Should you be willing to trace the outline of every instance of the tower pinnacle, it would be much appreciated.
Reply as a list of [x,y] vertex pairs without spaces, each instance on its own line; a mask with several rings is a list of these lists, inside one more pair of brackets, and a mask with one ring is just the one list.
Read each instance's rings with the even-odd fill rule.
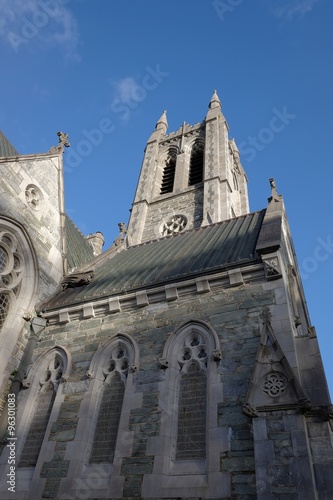
[[209,108],[211,109],[219,107],[222,108],[220,100],[217,94],[216,90],[215,89],[213,95],[209,104]]
[[161,116],[156,125],[156,130],[163,130],[164,133],[166,133],[168,125],[167,119],[166,116],[166,110],[164,110]]

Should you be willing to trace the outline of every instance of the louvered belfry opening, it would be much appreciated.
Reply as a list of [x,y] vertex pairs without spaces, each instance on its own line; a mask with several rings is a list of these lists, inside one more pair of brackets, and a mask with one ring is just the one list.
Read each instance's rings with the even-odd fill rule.
[[164,169],[163,174],[161,187],[160,194],[171,193],[173,190],[175,174],[176,164],[176,153],[173,151],[169,151],[169,154],[167,160],[166,160]]
[[203,176],[204,154],[204,147],[202,143],[195,143],[193,146],[190,159],[189,182],[189,186],[195,185],[203,180]]

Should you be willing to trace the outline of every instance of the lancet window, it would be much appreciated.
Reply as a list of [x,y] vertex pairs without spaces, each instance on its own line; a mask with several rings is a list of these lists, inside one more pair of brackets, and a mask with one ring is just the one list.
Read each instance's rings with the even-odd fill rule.
[[60,382],[61,382],[65,368],[64,363],[64,357],[56,350],[54,350],[47,365],[44,369],[39,379],[39,390],[34,402],[34,407],[27,436],[19,462],[19,467],[34,467],[37,462],[44,438],[58,388]]
[[92,448],[90,456],[90,463],[112,463],[114,456],[124,396],[127,377],[129,372],[131,362],[129,348],[124,341],[117,340],[114,344],[108,357],[104,362],[103,373],[104,380],[100,398],[98,413]]

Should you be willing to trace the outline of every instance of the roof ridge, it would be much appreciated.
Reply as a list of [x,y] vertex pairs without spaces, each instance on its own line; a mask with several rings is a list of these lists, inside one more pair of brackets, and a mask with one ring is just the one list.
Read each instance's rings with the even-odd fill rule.
[[204,230],[213,227],[227,223],[232,220],[236,220],[264,212],[267,209],[265,208],[248,213],[237,216],[228,219],[203,226],[198,227],[190,229],[186,229],[180,232],[163,236],[149,240],[133,245],[128,246],[126,249],[127,250],[138,247],[151,244],[152,243],[175,237],[182,236],[191,232],[199,231],[200,230]]

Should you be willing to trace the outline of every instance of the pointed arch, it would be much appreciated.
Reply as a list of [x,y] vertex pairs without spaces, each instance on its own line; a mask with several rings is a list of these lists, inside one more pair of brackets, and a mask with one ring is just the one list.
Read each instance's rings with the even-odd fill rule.
[[160,498],[163,490],[163,497],[181,496],[188,481],[189,475],[198,486],[197,494],[205,498],[214,497],[223,481],[229,480],[228,473],[220,472],[220,454],[229,450],[228,429],[218,425],[218,406],[223,400],[223,387],[218,367],[221,357],[219,337],[213,328],[205,321],[194,319],[180,325],[168,339],[165,345],[160,363],[165,375],[159,386],[160,395],[159,406],[161,413],[160,436],[151,439],[151,448],[155,454],[155,461],[153,473],[146,476],[142,493]]
[[37,300],[39,276],[37,256],[30,238],[25,228],[14,219],[1,215],[0,220],[0,414],[5,404],[5,396],[9,377],[14,368],[17,368],[19,356],[15,355],[16,344],[25,326],[24,317],[33,311]]
[[27,232],[23,226],[13,219],[1,215],[0,222],[0,331],[4,336],[4,327],[10,325],[17,315],[31,309],[37,297],[38,273],[38,266],[36,254]]
[[29,387],[27,398],[21,402],[22,412],[20,431],[22,446],[18,455],[19,456],[18,467],[34,467],[37,463],[43,443],[46,438],[48,424],[51,415],[58,390],[59,384],[68,378],[71,367],[71,356],[67,349],[60,346],[56,346],[48,351],[37,359],[31,368],[25,382],[25,387]]
[[95,415],[94,419],[95,423],[93,431],[92,441],[88,459],[89,463],[112,463],[116,448],[119,428],[125,395],[127,380],[130,374],[138,368],[138,347],[129,336],[122,334],[111,339],[97,351],[91,363],[91,368],[88,373],[95,379],[95,385],[94,389],[97,394],[97,399],[94,411]]
[[164,160],[164,165],[161,185],[160,194],[164,194],[173,192],[174,183],[176,168],[177,154],[178,150],[177,147],[170,147]]

